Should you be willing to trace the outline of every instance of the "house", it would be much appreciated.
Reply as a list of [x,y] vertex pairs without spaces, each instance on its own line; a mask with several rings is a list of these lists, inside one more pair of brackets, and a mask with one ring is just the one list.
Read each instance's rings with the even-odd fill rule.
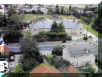
[[[55,20],[58,24],[59,23],[63,22],[65,29],[65,30],[68,34],[76,37],[80,37],[81,36],[83,31],[83,27],[82,24],[79,23],[79,20],[77,20],[74,22],[71,20],[66,20],[68,19],[62,20],[56,20],[52,19],[54,20],[48,19],[44,20],[46,19],[33,23],[29,25],[31,30],[30,30],[32,35],[36,32],[37,33],[41,31],[50,31],[52,25]],[[77,21],[78,21],[78,22],[77,23]],[[73,40],[73,37],[72,38]]]
[[32,76],[30,77],[49,77],[47,76],[51,77],[49,76],[54,77],[63,77],[66,73],[66,76],[68,76],[73,73],[80,73],[80,71],[76,68],[73,66],[71,66],[65,67],[66,72],[62,72],[57,69],[54,67],[50,65],[46,64],[40,64],[42,65],[38,66],[32,70],[30,75]]
[[67,66],[69,67],[65,67],[65,70],[69,73],[80,73],[80,72],[76,67],[72,66]]
[[43,64],[39,66],[34,69],[33,69],[31,73],[61,73],[61,72],[52,66],[45,64],[46,65]]
[[42,65],[38,66],[32,70],[30,75],[32,76],[30,77],[47,77],[49,76],[54,77],[62,77],[61,74],[61,72],[54,67],[46,64],[40,64]]
[[3,42],[0,46],[0,54],[5,55],[9,55],[10,51],[10,50]]
[[0,5],[0,12],[3,13],[4,13],[4,5]]
[[98,53],[98,47],[97,42],[87,41],[82,40],[84,41],[82,41],[78,40],[80,41],[76,40],[78,41],[68,42],[65,44],[65,48],[63,50],[63,59],[67,60],[68,61],[74,66],[76,67],[87,66],[87,64],[95,64],[95,55],[99,54]]

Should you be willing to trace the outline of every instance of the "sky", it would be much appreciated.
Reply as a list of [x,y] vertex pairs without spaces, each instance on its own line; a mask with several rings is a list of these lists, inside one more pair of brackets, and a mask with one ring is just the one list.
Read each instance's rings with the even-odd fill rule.
[[0,0],[0,4],[44,4],[51,5],[54,4],[52,5],[61,4],[97,4],[101,2],[102,0]]

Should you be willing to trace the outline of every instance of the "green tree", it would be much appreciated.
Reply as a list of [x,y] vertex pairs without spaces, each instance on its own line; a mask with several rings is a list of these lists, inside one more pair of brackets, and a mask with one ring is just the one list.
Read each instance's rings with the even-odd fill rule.
[[63,52],[63,47],[61,46],[57,46],[53,48],[55,49],[52,50],[52,53],[53,55],[62,56]]
[[61,10],[61,14],[64,14],[64,7],[62,5]]
[[43,62],[43,59],[40,53],[39,52],[38,46],[36,41],[31,39],[30,39],[25,38],[20,41],[21,48],[20,48],[23,54],[23,58],[20,60],[22,64],[23,70],[25,71],[29,71],[30,70],[39,64]]
[[59,24],[59,29],[58,27],[59,32],[65,32],[65,30],[63,22]]
[[1,29],[5,36],[4,37],[4,38],[6,41],[7,42],[15,42],[19,41],[19,38],[23,36],[22,35],[21,31],[24,25],[24,24],[21,20],[20,22],[20,18],[22,21],[23,17],[19,18],[20,17],[16,15],[15,17],[15,15],[12,17],[8,17],[0,16],[0,25],[1,23],[0,27],[0,31]]
[[92,27],[98,31],[98,32],[102,33],[102,0],[101,3],[98,4],[98,15],[97,15],[93,25]]
[[50,33],[51,32],[58,32],[58,25],[55,20],[52,25]]
[[72,10],[71,4],[69,7],[69,10]]
[[60,12],[59,8],[59,7],[60,6],[56,5],[56,14],[60,14],[59,10]]
[[8,9],[7,15],[8,13],[8,16],[12,16],[14,14],[16,14],[15,6],[14,8],[12,5],[8,5],[11,7]]

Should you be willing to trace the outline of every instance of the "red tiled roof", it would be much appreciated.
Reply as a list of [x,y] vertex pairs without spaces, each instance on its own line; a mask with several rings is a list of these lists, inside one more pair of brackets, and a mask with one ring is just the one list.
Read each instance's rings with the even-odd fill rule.
[[0,46],[0,51],[1,53],[5,53],[9,54],[10,50],[8,47],[1,45]]
[[48,65],[41,65],[37,67],[31,71],[31,77],[50,77],[48,76],[55,77],[62,77],[62,76],[61,72],[57,70],[57,69],[52,66]]
[[69,66],[64,69],[69,73],[80,73],[80,71],[76,68],[73,66]]
[[46,65],[42,65],[37,67],[33,70],[32,71],[31,73],[62,73],[60,72],[55,68],[54,67],[49,65],[50,66]]

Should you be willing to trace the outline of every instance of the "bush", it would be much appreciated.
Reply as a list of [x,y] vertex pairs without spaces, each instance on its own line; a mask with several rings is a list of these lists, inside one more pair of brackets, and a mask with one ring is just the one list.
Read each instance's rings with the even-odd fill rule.
[[82,69],[79,69],[83,72],[87,72],[94,73],[95,71],[95,69],[90,66]]
[[18,42],[19,40],[23,35],[22,36],[21,32],[15,31],[10,31],[6,33],[5,34],[4,38],[5,42]]
[[[33,39],[35,39],[39,42],[50,41],[61,41],[69,39],[68,38],[66,33],[64,32],[57,32],[59,33],[55,32],[41,32],[38,34],[33,36]],[[52,38],[53,38],[53,39],[52,40]]]
[[63,47],[61,46],[56,46],[52,51],[53,56],[54,55],[61,56],[63,55]]
[[70,64],[71,63],[65,60],[61,57],[57,56],[55,56],[51,59],[49,60],[51,61],[49,61],[51,65],[55,66],[57,68],[64,68],[65,66],[69,66]]
[[22,65],[17,65],[14,72],[17,73],[23,73],[24,71],[21,66]]
[[48,36],[45,34],[47,33],[43,31],[38,34],[33,36],[33,39],[35,39],[39,42],[43,42],[48,40]]
[[16,73],[12,72],[14,73],[9,73],[8,72],[7,77],[29,77],[30,75],[30,73],[25,73],[27,72],[21,73]]
[[[47,40],[52,41],[61,41],[65,40],[67,35],[66,32],[57,32],[59,33],[55,32],[48,32],[47,35],[49,39]],[[53,39],[52,40],[52,38],[53,38]]]
[[52,59],[54,56],[55,55],[48,55],[48,59]]

